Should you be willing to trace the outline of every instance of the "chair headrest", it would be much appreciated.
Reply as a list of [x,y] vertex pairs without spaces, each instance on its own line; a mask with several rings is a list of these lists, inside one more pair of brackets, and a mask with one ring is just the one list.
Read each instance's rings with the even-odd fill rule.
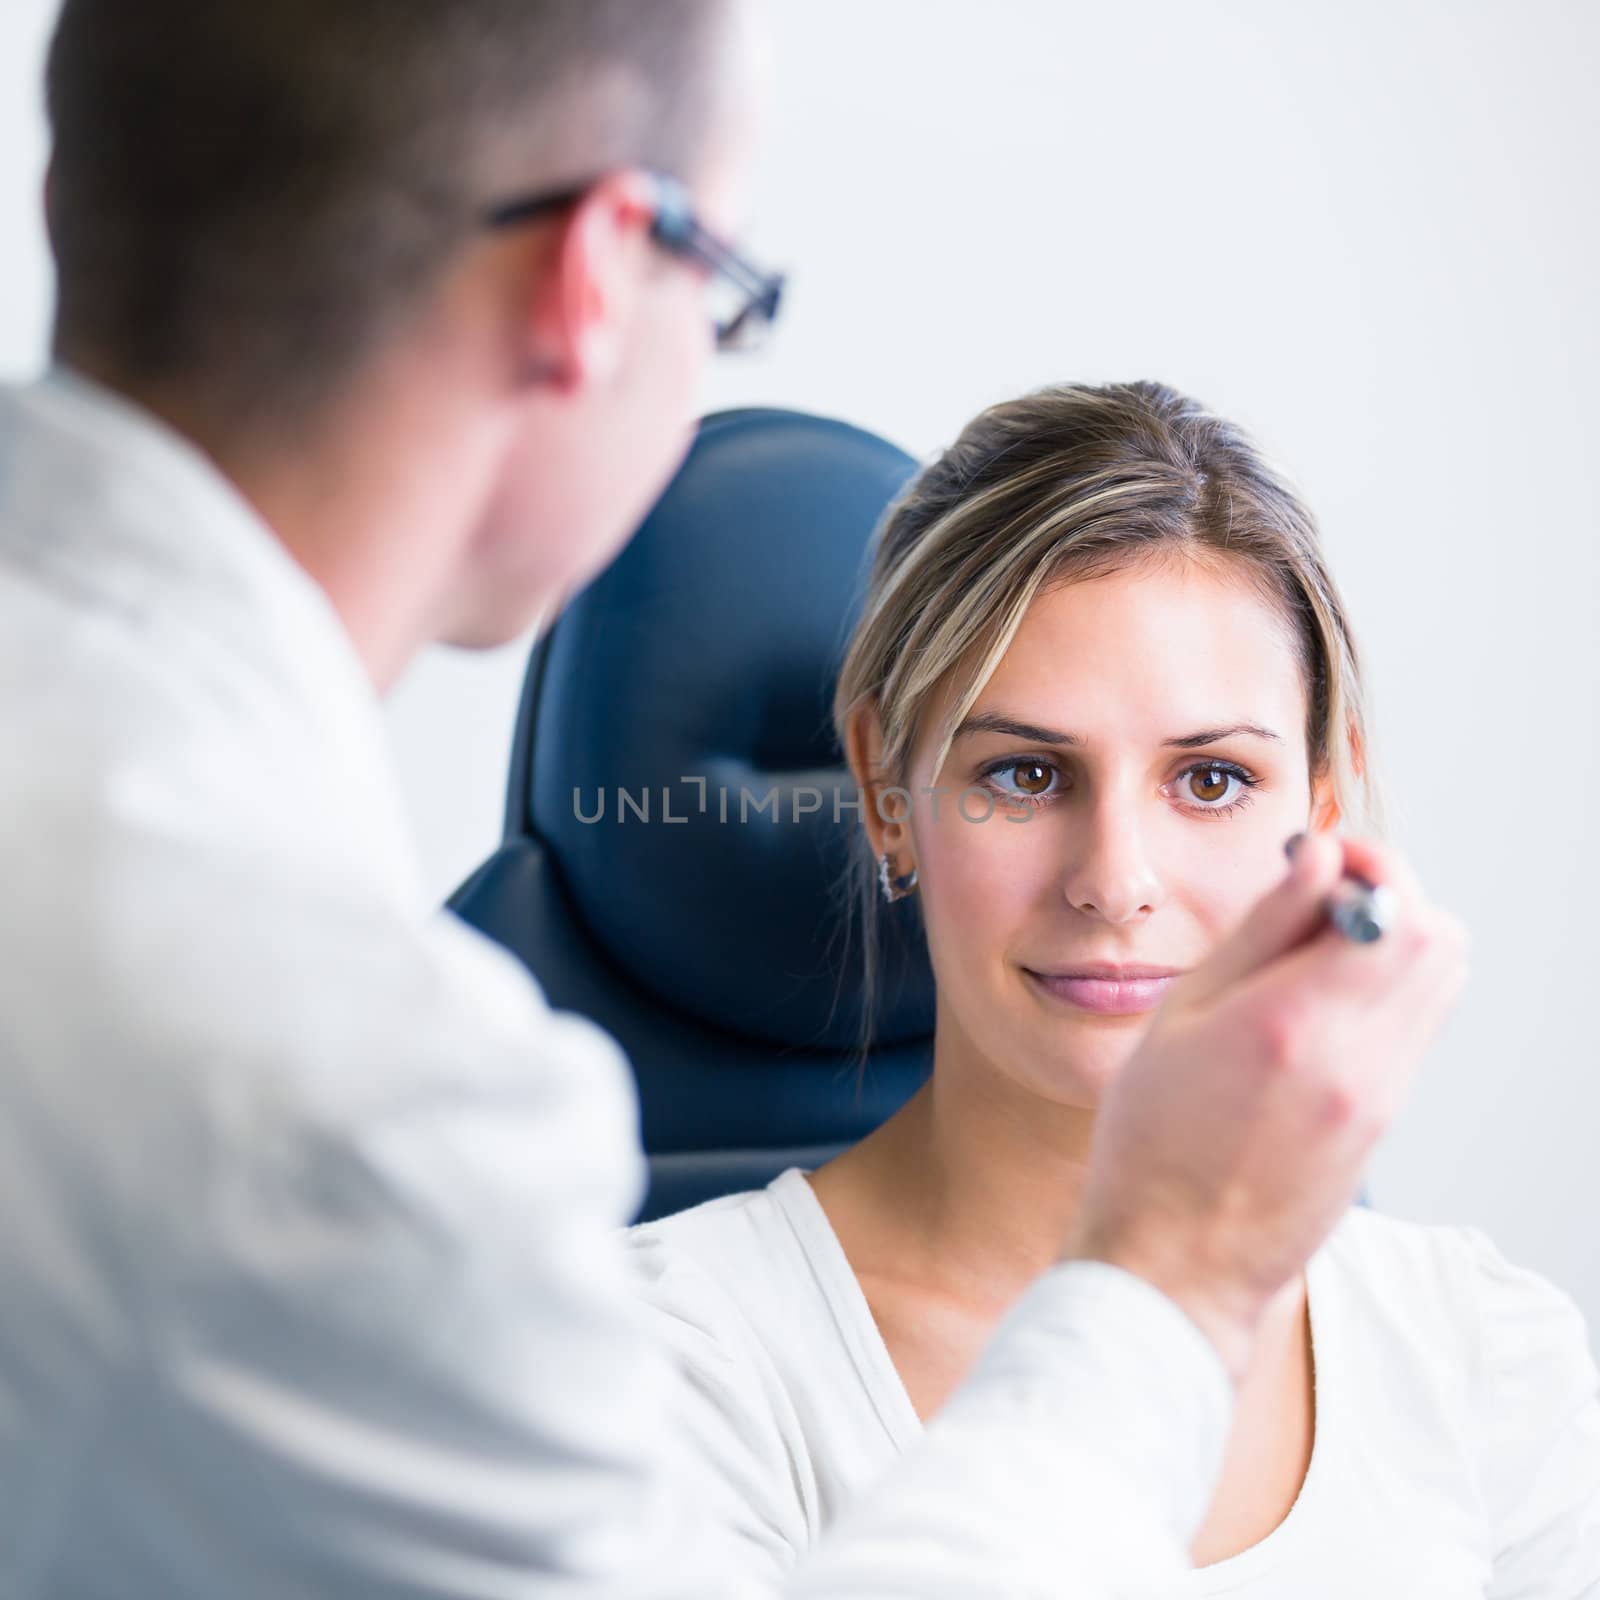
[[[857,1044],[861,1019],[860,945],[847,934],[844,882],[849,850],[861,849],[859,795],[831,729],[830,704],[841,653],[860,611],[873,528],[917,464],[885,440],[840,422],[778,410],[740,410],[707,417],[685,464],[640,531],[612,566],[572,601],[536,651],[524,696],[508,798],[508,835],[534,834],[553,857],[579,920],[622,974],[668,1006],[722,1029],[781,1044],[846,1049]],[[887,1045],[932,1035],[933,988],[914,897],[882,908],[876,1042]]]

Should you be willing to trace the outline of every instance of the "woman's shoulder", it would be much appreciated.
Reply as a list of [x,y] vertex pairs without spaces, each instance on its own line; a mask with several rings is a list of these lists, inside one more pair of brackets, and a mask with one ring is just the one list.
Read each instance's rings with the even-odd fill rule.
[[1366,1206],[1353,1206],[1328,1238],[1321,1254],[1346,1277],[1360,1280],[1374,1297],[1380,1295],[1391,1305],[1435,1306],[1447,1311],[1464,1312],[1478,1271],[1480,1251],[1487,1238],[1469,1226],[1422,1222],[1393,1216]]
[[834,1324],[826,1281],[830,1262],[816,1259],[803,1210],[805,1178],[799,1169],[789,1169],[765,1188],[717,1198],[668,1217],[633,1226],[621,1234],[628,1279],[633,1290],[659,1317],[700,1330],[702,1354],[714,1343],[727,1361],[755,1359],[786,1372],[795,1364],[826,1365]]
[[1342,1267],[1359,1274],[1391,1303],[1428,1303],[1455,1311],[1471,1311],[1492,1321],[1513,1319],[1529,1307],[1543,1311],[1562,1305],[1576,1309],[1569,1296],[1538,1271],[1511,1261],[1485,1231],[1473,1225],[1429,1223],[1395,1217],[1366,1207],[1352,1207],[1325,1244],[1323,1253]]
[[773,1583],[815,1536],[820,1520],[816,1463],[819,1428],[807,1401],[806,1363],[809,1356],[834,1391],[840,1388],[808,1298],[806,1274],[795,1269],[779,1196],[772,1187],[722,1197],[622,1231],[625,1278],[658,1344],[669,1351],[687,1381],[676,1394],[677,1437],[702,1479],[712,1524],[738,1550],[738,1559]]
[[856,1346],[864,1334],[851,1312],[860,1290],[839,1279],[849,1268],[801,1171],[792,1167],[765,1189],[732,1194],[623,1232],[626,1277],[660,1338],[689,1378],[682,1426],[729,1496],[727,1522],[770,1551],[780,1566],[814,1538],[827,1518],[888,1464],[895,1451],[879,1423],[874,1392],[863,1375]]
[[1452,1371],[1470,1391],[1475,1404],[1492,1408],[1525,1402],[1528,1383],[1553,1389],[1574,1402],[1596,1383],[1589,1328],[1573,1298],[1540,1272],[1512,1261],[1484,1230],[1472,1225],[1414,1222],[1357,1206],[1341,1222],[1322,1250],[1327,1269],[1339,1281],[1343,1305],[1359,1310],[1358,1323],[1371,1343],[1411,1346],[1419,1362],[1440,1378]]
[[621,1236],[631,1278],[645,1295],[675,1284],[692,1293],[698,1290],[733,1290],[741,1302],[759,1302],[782,1281],[794,1244],[783,1201],[784,1188],[799,1174],[791,1170],[765,1188],[740,1192],[709,1200],[678,1213],[626,1228]]
[[775,1213],[769,1189],[743,1191],[709,1200],[683,1211],[630,1226],[622,1231],[621,1239],[628,1256],[656,1272],[681,1261],[725,1263],[727,1259],[759,1248],[759,1240],[772,1228]]
[[1389,1372],[1405,1371],[1408,1382],[1382,1398],[1386,1417],[1429,1416],[1428,1396],[1443,1399],[1447,1408],[1431,1412],[1443,1430],[1458,1429],[1478,1504],[1487,1520],[1497,1594],[1600,1594],[1600,1371],[1594,1359],[1591,1331],[1573,1298],[1540,1272],[1513,1262],[1482,1229],[1407,1223],[1372,1215],[1347,1219],[1329,1242],[1329,1258],[1352,1268],[1345,1280],[1369,1296],[1361,1325],[1391,1331],[1371,1337]]

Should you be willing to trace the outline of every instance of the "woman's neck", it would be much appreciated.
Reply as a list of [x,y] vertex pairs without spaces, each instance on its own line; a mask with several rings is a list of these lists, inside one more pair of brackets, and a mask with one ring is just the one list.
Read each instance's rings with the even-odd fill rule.
[[1094,1127],[1093,1110],[1049,1101],[1013,1083],[989,1066],[937,1056],[933,1076],[903,1109],[850,1152],[817,1174],[814,1185],[856,1270],[910,1279],[973,1303],[1004,1307],[1060,1257],[1080,1205]]
[[[960,1380],[1000,1319],[1040,1275],[1061,1260],[1082,1202],[1096,1115],[1090,1108],[1063,1105],[1027,1090],[985,1063],[938,1057],[932,1077],[904,1107],[873,1133],[811,1177],[814,1190],[858,1279],[918,1415],[928,1419]],[[1241,1405],[1276,1416],[1287,1385],[1307,1389],[1312,1347],[1304,1273],[1283,1288],[1265,1315],[1252,1366],[1240,1390]]]

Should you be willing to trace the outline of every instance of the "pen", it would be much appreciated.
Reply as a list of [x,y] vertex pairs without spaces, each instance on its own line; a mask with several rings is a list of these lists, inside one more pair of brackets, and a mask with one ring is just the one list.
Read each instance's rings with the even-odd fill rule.
[[[1393,923],[1397,909],[1394,892],[1386,886],[1372,883],[1358,874],[1345,874],[1329,897],[1327,905],[1330,919],[1342,934],[1354,942],[1369,943],[1378,940]],[[1285,853],[1291,857],[1302,835],[1296,835],[1285,844]]]
[[1352,942],[1367,943],[1379,939],[1393,922],[1396,906],[1393,891],[1384,885],[1376,885],[1354,873],[1343,877],[1330,896],[1328,906],[1330,919]]

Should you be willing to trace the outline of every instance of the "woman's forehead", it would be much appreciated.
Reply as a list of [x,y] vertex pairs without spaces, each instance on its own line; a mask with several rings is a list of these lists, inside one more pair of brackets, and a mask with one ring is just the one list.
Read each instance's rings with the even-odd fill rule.
[[1150,568],[1050,586],[1034,599],[1007,649],[968,713],[998,713],[1037,726],[1077,735],[1087,742],[1144,739],[1157,743],[1208,727],[1252,723],[1280,732],[1285,743],[1303,740],[1305,689],[1292,635],[1280,612],[1254,586],[1236,577],[1193,566]]

